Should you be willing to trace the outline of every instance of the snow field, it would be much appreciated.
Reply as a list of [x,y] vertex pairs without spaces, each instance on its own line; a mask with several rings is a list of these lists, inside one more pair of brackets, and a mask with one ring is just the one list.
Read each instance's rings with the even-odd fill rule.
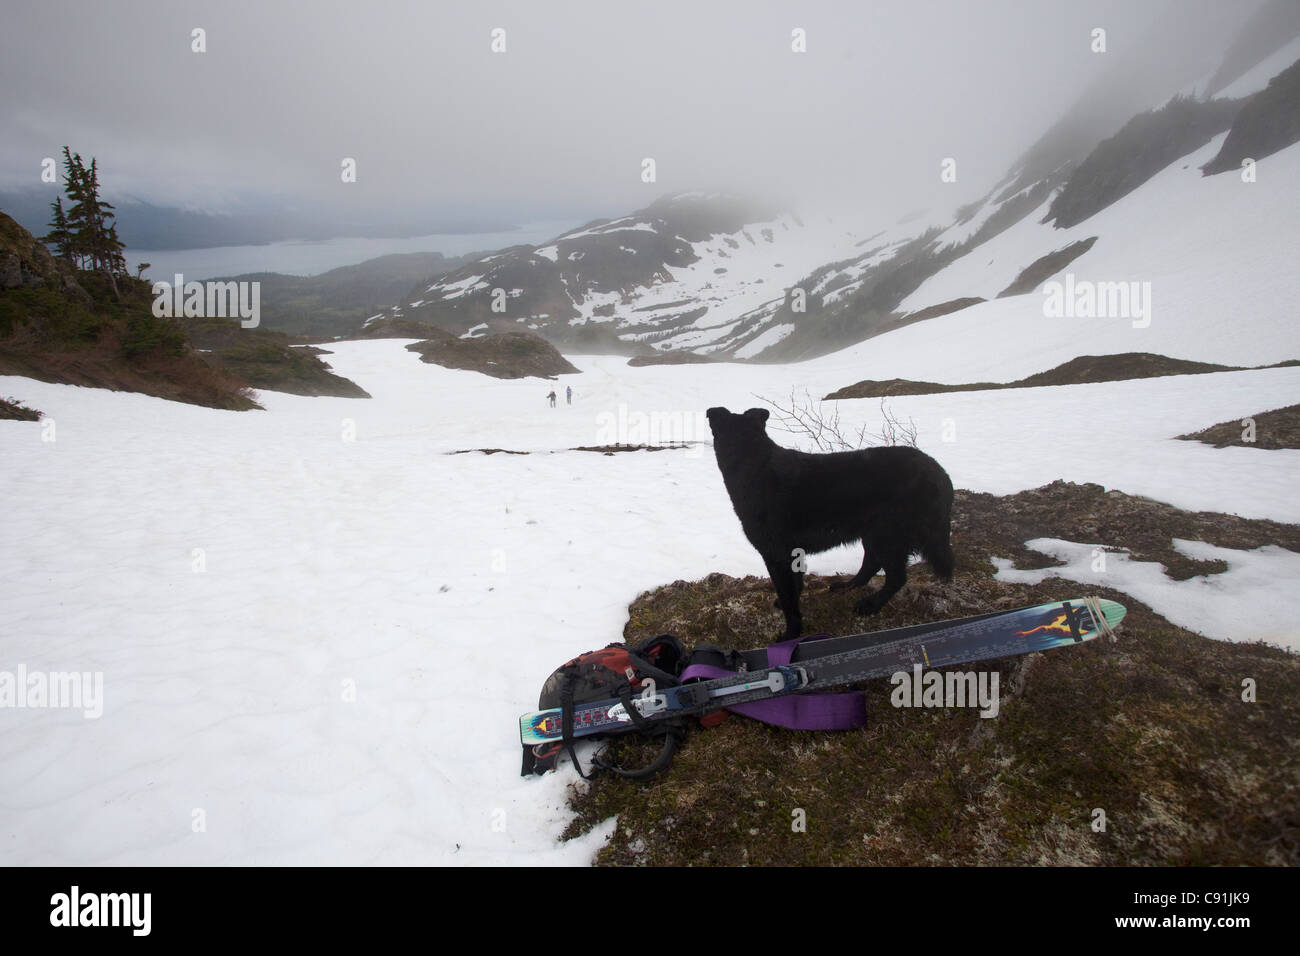
[[[707,365],[628,367],[623,357],[571,356],[582,375],[506,382],[420,363],[398,339],[334,344],[328,362],[375,396],[361,401],[262,393],[266,412],[220,412],[134,395],[0,377],[0,389],[47,413],[47,421],[0,427],[0,485],[10,506],[0,527],[0,669],[103,672],[104,714],[96,721],[68,709],[0,709],[0,860],[8,864],[312,864],[317,863],[586,864],[609,828],[560,846],[570,770],[538,780],[518,778],[517,715],[533,707],[543,678],[568,658],[620,638],[629,602],[641,591],[681,578],[765,573],[739,528],[708,447],[605,455],[567,450],[609,440],[608,423],[658,415],[699,441],[701,412],[716,404],[739,410],[804,389],[814,397],[864,378],[1010,381],[1084,353],[1147,350],[1205,360],[1261,362],[1300,356],[1296,329],[1267,308],[1242,308],[1242,326],[1229,328],[1212,302],[1135,330],[1127,320],[1046,319],[1032,296],[997,301],[900,330],[813,362],[787,366]],[[887,403],[963,488],[1005,494],[1057,480],[1090,481],[1186,507],[1300,523],[1294,490],[1300,452],[1211,447],[1172,436],[1292,403],[1300,391],[1300,367],[1099,384],[894,398]],[[1187,544],[1229,562],[1227,574],[1175,584],[1158,568],[1113,556],[1105,582],[1209,637],[1298,643],[1275,610],[1294,587],[1296,556],[1273,547],[1247,553]],[[879,400],[841,401],[845,430],[881,424]],[[861,550],[845,547],[810,559],[814,573],[855,572]],[[1091,542],[1047,543],[1071,563],[1056,573],[1083,581]],[[574,406],[547,407],[545,393],[574,386]],[[530,455],[447,454],[477,447],[532,451]]]

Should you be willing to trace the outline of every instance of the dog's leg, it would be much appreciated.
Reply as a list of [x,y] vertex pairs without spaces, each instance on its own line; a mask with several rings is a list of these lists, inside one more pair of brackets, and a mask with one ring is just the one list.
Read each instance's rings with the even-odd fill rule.
[[779,555],[774,558],[763,557],[772,582],[777,591],[779,606],[786,618],[786,629],[783,639],[788,640],[800,636],[802,629],[802,620],[799,608],[799,593],[802,587],[802,574],[792,571],[788,558]]
[[862,598],[854,607],[857,612],[864,615],[876,614],[905,584],[907,579],[907,564],[908,554],[904,551],[894,551],[885,562],[885,581],[882,587]]
[[[804,586],[804,572],[793,571],[793,561],[791,564],[791,572],[794,576],[796,584],[795,603],[796,610],[798,607]],[[778,596],[773,602],[773,607],[779,610],[783,609],[782,601],[778,589]],[[775,587],[775,578],[773,580]]]
[[852,579],[846,582],[833,582],[830,586],[830,591],[837,591],[857,587],[869,582],[882,567],[882,562],[876,557],[871,548],[864,540],[864,557],[862,565],[859,571]]

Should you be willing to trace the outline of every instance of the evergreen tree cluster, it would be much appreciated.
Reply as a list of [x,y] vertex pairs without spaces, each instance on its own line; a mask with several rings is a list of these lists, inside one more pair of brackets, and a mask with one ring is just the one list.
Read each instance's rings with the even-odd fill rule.
[[[57,256],[76,265],[79,269],[104,273],[111,281],[117,276],[126,274],[124,244],[119,240],[114,222],[115,216],[112,205],[100,199],[96,159],[87,168],[79,154],[73,154],[64,146],[65,193],[71,205],[65,212],[61,196],[51,206],[53,213],[50,233],[43,237],[43,241],[53,246]],[[112,285],[116,293],[116,284],[113,280]]]

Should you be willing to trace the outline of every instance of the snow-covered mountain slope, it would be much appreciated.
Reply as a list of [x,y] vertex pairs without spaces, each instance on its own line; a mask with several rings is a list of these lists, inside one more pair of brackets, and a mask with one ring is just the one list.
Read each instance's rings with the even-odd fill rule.
[[824,262],[853,255],[865,234],[830,219],[807,220],[721,194],[686,193],[667,197],[629,216],[585,225],[539,247],[517,247],[489,256],[414,290],[406,302],[389,311],[390,315],[423,320],[459,333],[484,323],[497,331],[522,327],[540,332],[558,343],[604,344],[633,350],[644,344],[675,348],[739,346],[748,338],[743,318],[785,297],[785,288]]
[[[1035,258],[1096,235],[1097,242],[1064,270],[1078,283],[1149,282],[1151,314],[1147,329],[1101,318],[1081,325],[1075,354],[1103,354],[1109,351],[1150,351],[1236,364],[1261,364],[1300,356],[1295,347],[1295,263],[1300,256],[1300,192],[1292,187],[1300,173],[1300,143],[1258,162],[1256,182],[1247,182],[1232,172],[1206,177],[1198,169],[1217,153],[1224,135],[1164,170],[1139,189],[1071,229],[1057,229],[1041,221],[1046,205],[979,249],[959,259],[923,283],[901,306],[909,310],[965,296],[997,297]],[[1043,323],[1061,321],[1045,318],[1046,297],[1041,283],[1035,292],[1011,299],[1009,308],[1037,313]],[[979,305],[951,317],[951,324],[981,327],[988,316],[1004,312]]]
[[[1196,233],[1237,236],[1250,248],[1239,257],[1256,265],[1240,282],[1269,270],[1296,192],[1280,176],[1260,178],[1236,205],[1222,177],[1201,180],[1194,170],[1211,157],[1196,146],[1234,120],[1241,99],[1256,94],[1297,57],[1293,15],[1280,2],[1244,24],[1214,71],[1187,85],[1196,63],[1174,70],[1131,64],[1065,113],[984,196],[956,210],[889,226],[842,217],[804,217],[727,194],[684,193],[665,197],[632,214],[587,224],[542,245],[508,248],[421,284],[382,316],[420,319],[456,333],[527,328],[564,347],[587,352],[684,351],[720,358],[790,361],[824,355],[877,334],[1003,293],[1026,267],[1070,245],[1075,237],[1099,237],[1082,261],[1101,282],[1129,276],[1149,281],[1194,267],[1176,260]],[[1062,190],[1067,209],[1052,209],[1056,221],[1078,223],[1069,229],[1047,228],[1040,222]],[[1215,86],[1216,100],[1168,103],[1179,87],[1196,98]],[[1128,117],[1119,111],[1147,98],[1157,112]],[[1285,131],[1291,120],[1270,114],[1256,127]],[[1141,88],[1121,96],[1125,75]]]
[[[591,858],[611,822],[577,843],[557,845],[571,773],[521,780],[516,717],[533,705],[544,676],[573,654],[617,640],[638,592],[680,578],[764,573],[735,518],[709,448],[607,456],[566,450],[619,437],[609,431],[658,415],[679,438],[708,438],[702,410],[717,403],[739,409],[807,387],[816,395],[880,370],[957,380],[996,367],[1018,375],[1075,348],[1071,326],[1047,325],[1009,298],[981,306],[990,335],[958,335],[965,312],[889,333],[846,353],[796,365],[627,366],[624,357],[578,356],[574,406],[547,407],[548,381],[504,381],[419,363],[399,339],[338,343],[330,362],[373,394],[369,402],[263,393],[266,413],[221,412],[135,395],[0,377],[0,389],[46,411],[51,423],[0,422],[0,492],[16,506],[0,525],[0,670],[102,672],[102,717],[57,708],[0,710],[0,843],[6,864],[582,864]],[[890,404],[963,488],[1004,493],[1060,479],[1096,482],[1188,507],[1300,522],[1294,483],[1300,452],[1211,447],[1170,436],[1296,401],[1300,367],[1091,385],[898,398]],[[1295,632],[1277,613],[1300,571],[1289,551],[1214,551],[1229,564],[1225,574],[1174,583],[1157,567],[1114,560],[1105,584],[1133,593],[1173,620],[1218,638],[1292,640]],[[861,554],[844,548],[811,559],[815,573],[856,570]],[[1216,346],[1199,333],[1219,320],[1207,311],[1190,316],[1183,331],[1208,359]],[[840,402],[846,425],[879,425],[876,401]],[[483,446],[533,451],[528,455],[445,454]]]

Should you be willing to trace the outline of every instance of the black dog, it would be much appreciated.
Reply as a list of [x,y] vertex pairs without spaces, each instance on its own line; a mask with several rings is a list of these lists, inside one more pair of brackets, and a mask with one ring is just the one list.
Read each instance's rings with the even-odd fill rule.
[[865,556],[860,571],[848,582],[831,586],[835,589],[864,585],[883,567],[885,584],[856,603],[855,610],[866,615],[875,613],[904,585],[909,555],[919,551],[940,578],[950,580],[955,562],[949,539],[953,489],[949,476],[935,460],[913,447],[894,446],[826,454],[810,454],[780,447],[766,435],[767,410],[754,408],[738,415],[718,406],[707,411],[719,469],[745,534],[763,558],[786,619],[785,640],[799,636],[803,625],[798,602],[803,585],[801,553],[812,554],[861,539]]

